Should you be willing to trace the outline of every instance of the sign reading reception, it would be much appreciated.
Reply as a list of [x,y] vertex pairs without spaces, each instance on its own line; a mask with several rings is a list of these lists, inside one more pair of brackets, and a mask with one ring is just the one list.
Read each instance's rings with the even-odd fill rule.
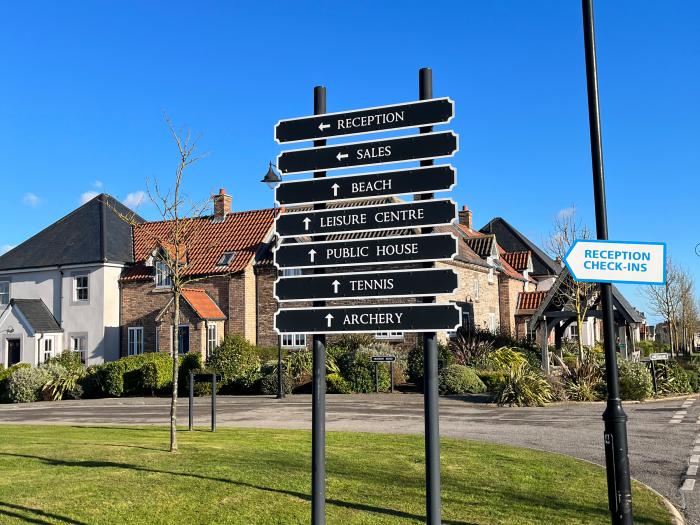
[[580,282],[596,282],[659,285],[665,284],[665,275],[666,247],[665,243],[592,240],[576,240],[566,255],[564,261],[573,278]]

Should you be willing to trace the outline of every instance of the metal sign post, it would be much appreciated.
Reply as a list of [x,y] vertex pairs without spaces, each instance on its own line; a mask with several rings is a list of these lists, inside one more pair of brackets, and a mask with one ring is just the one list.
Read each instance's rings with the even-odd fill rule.
[[[600,287],[603,321],[607,392],[607,406],[603,414],[605,429],[604,435],[609,505],[613,525],[629,525],[633,524],[632,509],[632,501],[626,424],[627,418],[621,403],[615,344],[615,326],[613,311],[612,284],[601,282]],[[592,0],[582,0],[583,21],[590,135],[595,206],[597,239],[608,240],[608,233],[606,202],[598,89],[594,21]]]
[[211,431],[215,432],[217,427],[216,420],[216,404],[217,382],[221,377],[215,373],[207,374],[196,374],[190,369],[189,376],[189,403],[188,426],[188,431],[193,431],[194,392],[194,386],[195,382],[210,382],[211,386]]

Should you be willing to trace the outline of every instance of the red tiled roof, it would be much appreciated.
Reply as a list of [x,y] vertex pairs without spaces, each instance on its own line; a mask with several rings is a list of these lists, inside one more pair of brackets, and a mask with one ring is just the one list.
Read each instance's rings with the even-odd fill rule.
[[520,310],[533,310],[537,309],[546,296],[547,292],[543,291],[536,291],[532,292],[520,292],[518,296],[517,309]]
[[226,316],[205,290],[192,288],[183,288],[182,292],[182,296],[202,320],[222,320],[226,319]]
[[[264,209],[229,213],[224,221],[214,221],[211,216],[189,219],[182,221],[183,228],[190,228],[192,240],[186,243],[187,247],[185,275],[206,275],[231,273],[241,271],[249,265],[273,228],[275,218],[280,209]],[[171,231],[172,221],[146,222],[134,228],[134,258],[137,264],[124,273],[122,280],[129,281],[153,278],[153,270],[144,264],[158,246],[172,246]],[[217,263],[223,253],[234,251],[235,256],[228,266],[218,266]]]
[[516,270],[520,272],[527,270],[528,266],[528,260],[530,256],[530,251],[520,251],[518,252],[504,252],[501,257]]
[[[507,252],[500,246],[496,239],[496,245],[501,257],[500,260],[504,273],[509,277],[515,279],[523,280],[523,275],[513,268],[502,256]],[[469,228],[462,224],[457,224],[457,226],[463,234],[471,239],[474,239],[486,237],[493,237],[491,236]],[[465,243],[471,247],[471,246],[474,241]]]

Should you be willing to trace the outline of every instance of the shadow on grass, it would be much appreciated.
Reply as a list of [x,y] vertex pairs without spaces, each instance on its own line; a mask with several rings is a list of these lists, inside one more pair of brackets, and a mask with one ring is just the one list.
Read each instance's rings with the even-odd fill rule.
[[[41,510],[0,501],[0,516],[6,516],[18,519],[26,523],[42,524],[50,524],[54,523],[43,518],[49,519],[72,525],[87,525],[87,523],[62,516],[53,513],[49,513]],[[31,514],[29,517],[25,514]]]
[[[90,468],[112,468],[133,470],[143,472],[171,475],[224,483],[269,492],[287,495],[311,502],[311,495],[295,491],[262,486],[220,477],[212,477],[193,473],[168,471],[138,466],[127,463],[104,461],[63,460],[33,455],[0,452],[0,456],[4,456],[37,460],[51,466]],[[401,518],[425,521],[425,516],[392,509],[384,508],[358,503],[354,503],[332,499],[326,499],[328,504],[344,508],[393,516]],[[446,525],[479,525],[469,522],[443,519],[442,523]],[[79,524],[82,522],[67,521],[67,523]],[[37,523],[46,523],[42,521]]]

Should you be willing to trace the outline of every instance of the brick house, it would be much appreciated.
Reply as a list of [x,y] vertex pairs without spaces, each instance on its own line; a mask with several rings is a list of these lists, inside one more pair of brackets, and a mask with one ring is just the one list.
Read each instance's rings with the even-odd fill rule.
[[135,264],[123,272],[120,281],[121,356],[151,351],[171,351],[174,337],[178,337],[181,351],[199,351],[204,356],[229,333],[240,333],[255,345],[276,346],[277,338],[272,329],[272,316],[276,307],[272,301],[272,283],[274,279],[270,250],[274,221],[278,210],[270,209],[236,212],[231,212],[231,199],[223,189],[213,197],[214,211],[213,215],[190,219],[196,222],[197,234],[187,247],[185,275],[193,280],[183,292],[180,309],[181,322],[176,335],[171,323],[172,303],[170,292],[170,278],[164,264],[155,256],[166,242],[170,224],[164,221],[146,223],[134,228],[133,247]]

